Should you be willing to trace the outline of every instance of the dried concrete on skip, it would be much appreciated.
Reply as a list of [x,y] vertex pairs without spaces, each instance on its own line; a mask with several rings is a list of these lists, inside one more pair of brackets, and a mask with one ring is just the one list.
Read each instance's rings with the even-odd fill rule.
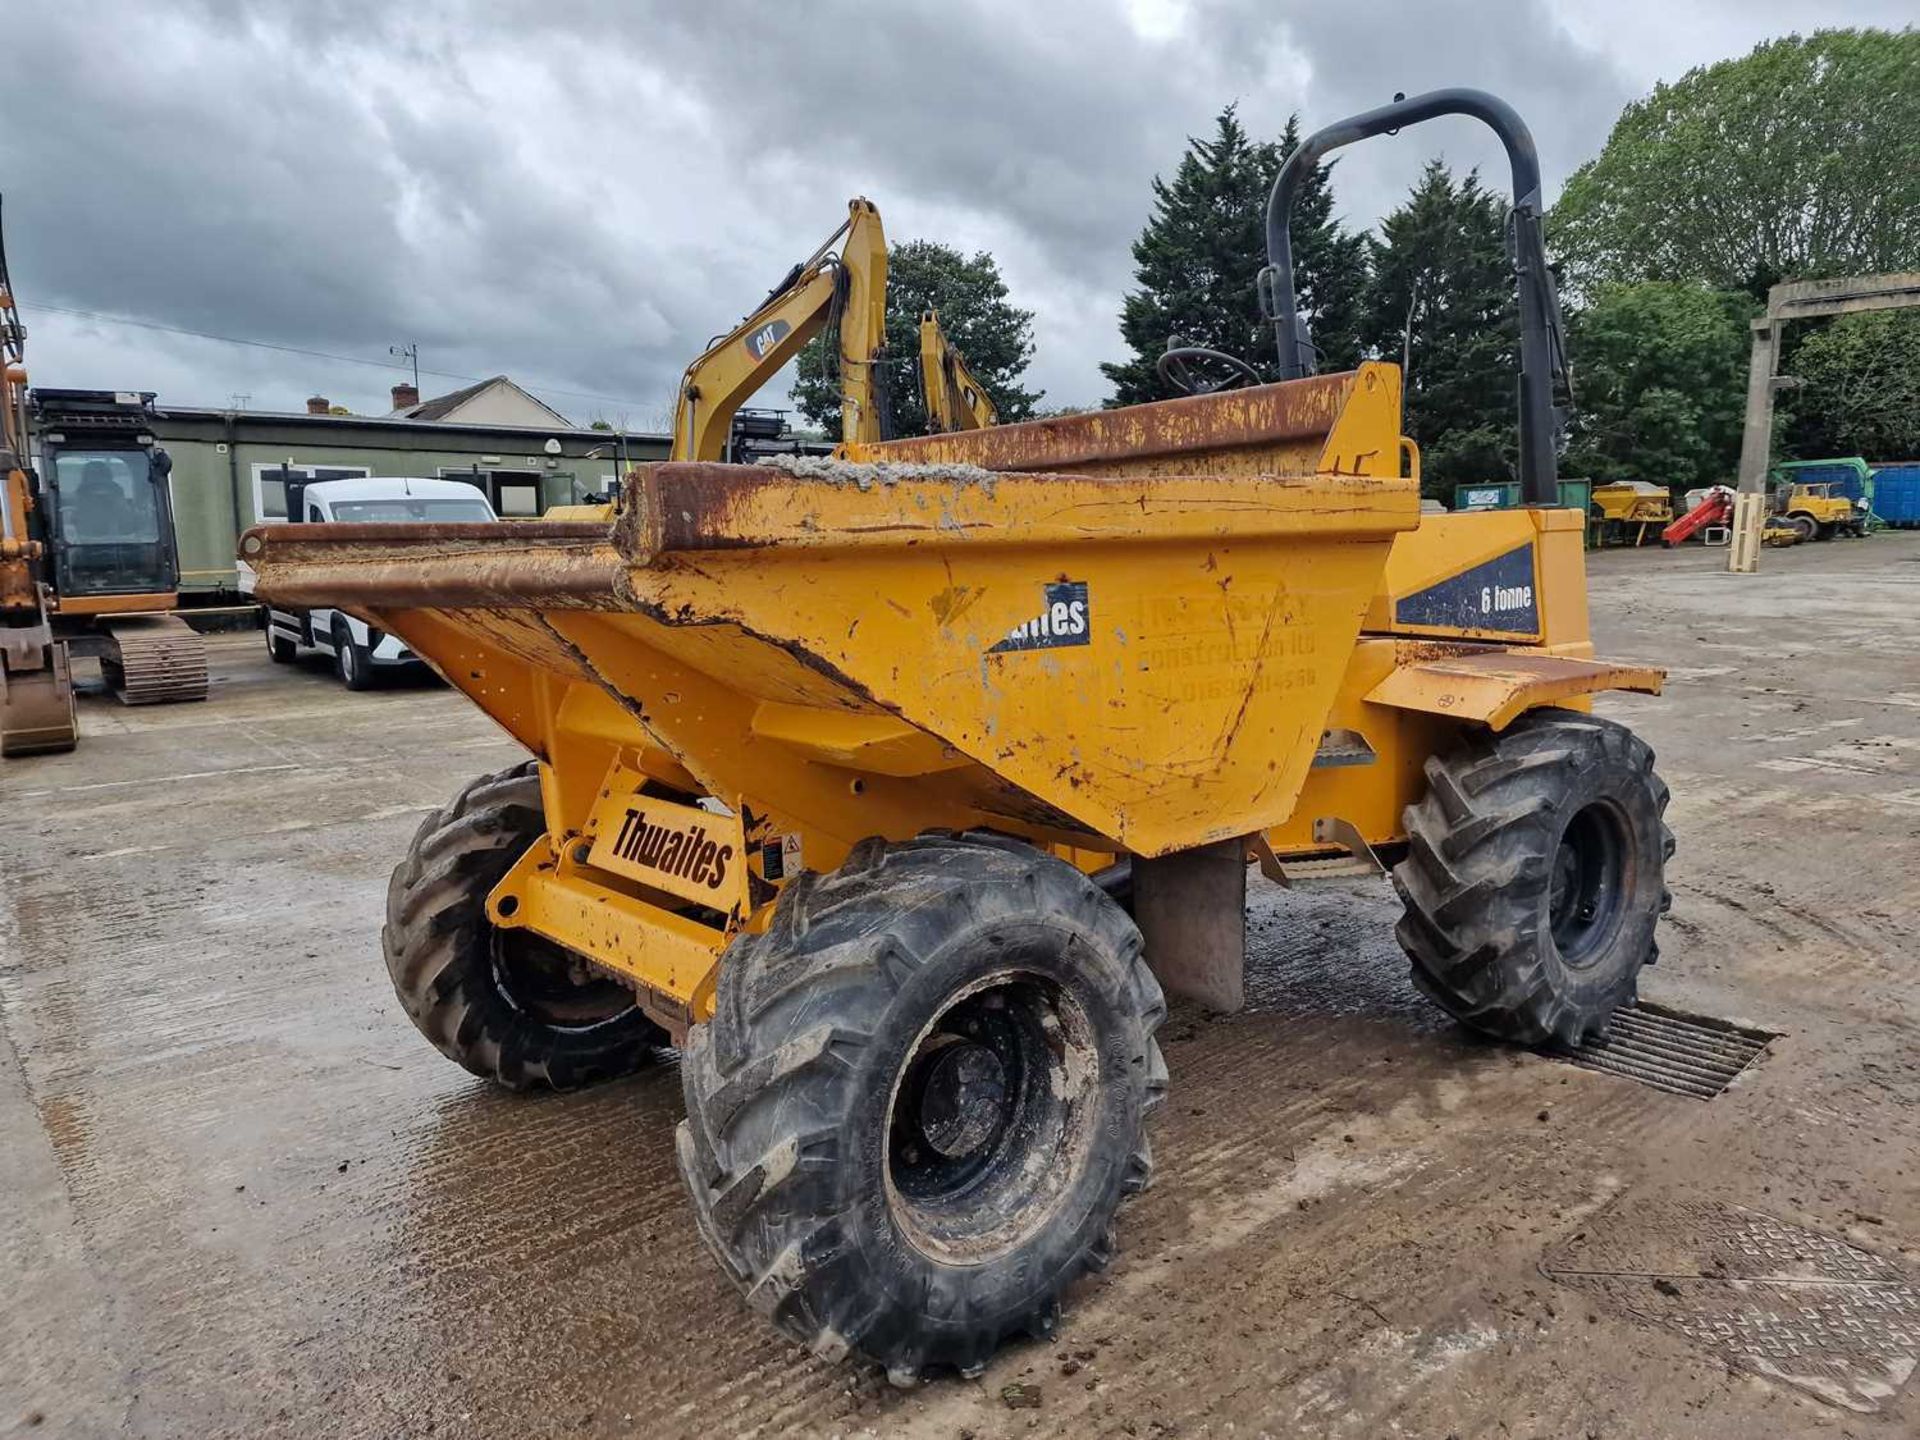
[[825,456],[777,455],[758,463],[799,478],[853,486],[863,491],[915,481],[945,483],[960,486],[977,485],[990,495],[1002,475],[978,466],[956,463],[860,462]]
[[[1542,1269],[1628,1204],[1711,1201],[1839,1238],[1910,1277],[1920,1273],[1920,946],[1920,534],[1769,551],[1755,580],[1722,574],[1723,552],[1608,552],[1593,559],[1594,632],[1601,655],[1673,667],[1666,697],[1607,696],[1602,706],[1651,741],[1674,791],[1674,906],[1644,995],[1785,1034],[1730,1092],[1706,1103],[1471,1040],[1414,993],[1390,931],[1398,908],[1384,882],[1287,893],[1253,882],[1248,1012],[1221,1020],[1177,1008],[1162,1034],[1174,1088],[1153,1127],[1157,1183],[1122,1213],[1115,1267],[1078,1288],[1056,1342],[1008,1348],[981,1378],[894,1392],[871,1370],[810,1360],[751,1314],[700,1246],[670,1156],[681,1100],[673,1058],[628,1082],[559,1100],[497,1094],[437,1055],[400,1014],[377,952],[386,875],[426,810],[520,753],[457,695],[420,683],[349,696],[320,669],[271,667],[256,636],[215,640],[209,704],[131,710],[84,698],[80,751],[5,766],[0,894],[0,1434],[69,1436],[1196,1435],[1727,1437],[1888,1436],[1920,1430],[1916,1381],[1862,1415],[1745,1370]],[[1637,1278],[1628,1300],[1678,1304]]]

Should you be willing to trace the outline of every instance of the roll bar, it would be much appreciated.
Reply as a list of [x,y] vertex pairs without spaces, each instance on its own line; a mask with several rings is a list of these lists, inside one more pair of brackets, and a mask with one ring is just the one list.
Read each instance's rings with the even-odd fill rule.
[[1444,115],[1462,114],[1482,121],[1498,135],[1507,153],[1512,175],[1513,207],[1509,217],[1508,248],[1516,279],[1520,316],[1520,366],[1518,402],[1520,480],[1524,504],[1558,505],[1556,440],[1565,412],[1556,409],[1555,394],[1568,380],[1561,315],[1555,283],[1547,267],[1543,245],[1539,163],[1531,133],[1513,108],[1490,92],[1451,87],[1403,99],[1332,124],[1305,138],[1282,167],[1270,194],[1266,216],[1267,265],[1258,278],[1262,317],[1273,325],[1282,379],[1314,374],[1314,348],[1297,307],[1290,216],[1296,193],[1311,170],[1327,153],[1355,142]]

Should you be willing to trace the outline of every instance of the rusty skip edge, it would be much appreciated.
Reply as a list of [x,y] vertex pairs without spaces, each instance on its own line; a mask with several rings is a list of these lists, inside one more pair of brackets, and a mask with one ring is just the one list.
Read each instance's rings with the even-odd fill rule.
[[623,562],[610,546],[608,527],[599,524],[534,520],[443,524],[287,524],[252,527],[241,536],[238,557],[256,571],[255,597],[266,603],[291,606],[334,606],[358,612],[370,606],[443,607],[612,604],[614,578]]
[[[626,483],[616,510],[612,544],[628,562],[643,567],[671,553],[800,547],[816,550],[869,547],[956,546],[972,543],[1060,545],[1292,533],[1306,529],[1383,533],[1411,529],[1417,518],[1409,480],[1318,474],[1257,477],[1272,494],[1251,501],[1245,492],[1253,476],[1158,476],[984,471],[971,466],[898,467],[885,463],[818,460],[799,474],[788,468],[703,462],[660,463],[645,467]],[[1051,511],[1039,502],[989,518],[926,503],[928,486],[941,493],[972,486],[991,497],[1004,485],[1082,486],[1076,501]],[[803,506],[808,486],[858,498],[838,507],[841,518],[828,522]],[[1194,495],[1194,483],[1219,487],[1218,498]],[[1163,502],[1153,504],[1154,490],[1163,489]]]
[[1234,449],[1327,435],[1338,417],[1358,373],[1349,371],[1278,383],[956,433],[907,438],[849,450],[857,459],[903,463],[968,464],[992,471],[1055,471],[1122,460],[1152,458],[1189,451]]

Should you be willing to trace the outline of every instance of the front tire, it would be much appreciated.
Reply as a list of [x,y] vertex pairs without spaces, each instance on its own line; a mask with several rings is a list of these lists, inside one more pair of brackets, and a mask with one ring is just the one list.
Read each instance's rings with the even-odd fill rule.
[[335,668],[340,681],[349,691],[362,692],[371,688],[374,682],[374,670],[369,649],[353,642],[349,628],[342,624],[336,627],[333,635]]
[[738,939],[722,963],[714,1020],[692,1031],[682,1058],[687,1117],[678,1131],[678,1156],[703,1237],[756,1310],[823,1358],[860,1352],[905,1386],[939,1365],[975,1374],[1008,1335],[1052,1333],[1065,1287],[1111,1257],[1113,1212],[1152,1172],[1142,1122],[1164,1095],[1167,1073],[1152,1035],[1166,1012],[1135,927],[1115,903],[1079,871],[1018,841],[971,833],[862,843],[833,875],[804,874],[784,889],[767,933]]
[[590,970],[576,955],[528,930],[495,928],[486,915],[485,897],[531,844],[543,841],[545,822],[535,761],[471,782],[449,805],[428,815],[390,881],[382,942],[390,977],[410,1019],[438,1049],[474,1074],[510,1089],[568,1090],[630,1073],[646,1064],[668,1036],[641,1012],[631,990]]
[[1427,759],[1428,794],[1405,812],[1409,849],[1393,876],[1406,910],[1395,932],[1411,961],[1414,984],[1465,1024],[1513,1043],[1575,1045],[1601,1032],[1617,1007],[1635,998],[1638,971],[1657,957],[1654,928],[1671,903],[1663,871],[1675,843],[1663,820],[1669,792],[1654,772],[1651,748],[1621,725],[1576,712],[1544,708],[1527,714],[1500,734],[1476,733],[1457,753]]

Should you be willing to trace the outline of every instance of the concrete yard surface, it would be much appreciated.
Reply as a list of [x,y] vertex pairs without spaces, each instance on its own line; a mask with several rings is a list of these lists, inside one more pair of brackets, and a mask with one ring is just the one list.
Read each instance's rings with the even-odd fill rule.
[[89,696],[75,754],[6,763],[0,783],[0,1435],[262,1437],[909,1435],[1476,1437],[1899,1437],[1920,1434],[1920,944],[1920,533],[1768,551],[1758,577],[1725,575],[1723,550],[1605,552],[1591,559],[1594,639],[1602,656],[1670,666],[1667,695],[1606,697],[1599,708],[1645,735],[1673,792],[1673,904],[1642,999],[1775,1034],[1727,1092],[1705,1101],[1472,1039],[1413,992],[1391,931],[1399,907],[1385,881],[1252,891],[1249,1010],[1224,1019],[1177,1007],[1162,1034],[1174,1088],[1152,1129],[1156,1183],[1121,1213],[1119,1259],[1078,1289],[1055,1342],[1008,1347],[981,1377],[895,1391],[871,1368],[811,1360],[752,1315],[699,1243],[671,1156],[682,1100],[673,1056],[632,1080],[562,1099],[498,1094],[442,1058],[407,1023],[378,953],[387,875],[428,809],[522,754],[459,696],[425,680],[349,695],[321,666],[273,667],[257,635],[216,638],[208,703],[132,711]]

